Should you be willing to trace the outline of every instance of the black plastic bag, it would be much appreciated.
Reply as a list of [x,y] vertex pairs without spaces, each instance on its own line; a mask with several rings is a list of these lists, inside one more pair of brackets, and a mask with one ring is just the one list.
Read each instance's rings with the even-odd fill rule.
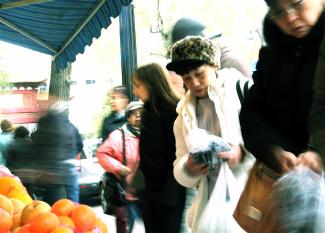
[[104,197],[108,206],[107,207],[107,214],[112,214],[112,206],[122,206],[126,204],[128,202],[126,196],[126,192],[123,186],[120,181],[116,178],[114,174],[108,172],[104,172],[102,180],[103,180],[104,188]]

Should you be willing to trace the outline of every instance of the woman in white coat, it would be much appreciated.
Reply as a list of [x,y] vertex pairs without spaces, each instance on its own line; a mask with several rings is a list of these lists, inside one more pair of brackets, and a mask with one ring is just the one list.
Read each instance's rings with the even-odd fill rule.
[[208,201],[218,176],[218,169],[213,169],[209,166],[195,163],[189,152],[190,145],[188,144],[187,139],[188,133],[193,129],[199,128],[207,130],[212,134],[220,137],[229,144],[231,150],[227,152],[222,152],[218,154],[219,158],[226,160],[236,178],[240,181],[241,185],[240,191],[244,186],[248,172],[252,165],[253,161],[253,157],[244,149],[243,144],[238,116],[241,108],[241,104],[237,95],[236,88],[236,83],[238,79],[247,80],[241,73],[234,69],[226,69],[218,70],[220,57],[220,50],[209,40],[200,36],[190,36],[178,42],[173,46],[172,53],[172,61],[167,65],[167,69],[174,71],[181,76],[188,90],[187,94],[179,103],[177,108],[178,116],[174,124],[174,131],[176,142],[176,159],[174,163],[174,176],[179,183],[186,187],[197,187],[198,191],[195,199],[187,214],[187,222],[193,233],[198,232],[198,227],[202,213]]

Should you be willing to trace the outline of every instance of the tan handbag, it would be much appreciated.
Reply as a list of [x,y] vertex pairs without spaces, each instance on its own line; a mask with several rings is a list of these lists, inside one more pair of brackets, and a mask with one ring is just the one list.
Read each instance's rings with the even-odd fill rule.
[[276,223],[273,217],[271,219],[272,211],[272,204],[270,200],[270,194],[271,194],[273,185],[280,175],[276,173],[272,170],[265,166],[263,163],[256,161],[251,171],[246,185],[240,198],[234,213],[233,215],[235,219],[242,228],[249,233],[265,233],[267,232],[278,233]]

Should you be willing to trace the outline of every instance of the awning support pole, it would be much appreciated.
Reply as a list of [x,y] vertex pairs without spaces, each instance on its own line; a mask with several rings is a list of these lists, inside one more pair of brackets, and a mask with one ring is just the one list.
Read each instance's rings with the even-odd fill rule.
[[0,10],[13,8],[25,6],[33,4],[44,3],[42,2],[47,2],[50,0],[20,0],[22,1],[18,1],[5,3],[0,4]]
[[36,36],[30,33],[16,25],[11,22],[0,16],[0,23],[1,23],[9,27],[19,33],[23,35],[37,43],[55,53],[58,51],[53,47],[48,44]]
[[71,34],[68,38],[64,43],[58,52],[52,56],[55,60],[65,49],[73,40],[86,25],[92,18],[102,6],[107,0],[98,0],[95,6],[84,19],[85,20],[81,21],[79,25],[77,26],[75,31],[71,33]]
[[120,27],[120,41],[121,59],[122,77],[122,81],[123,85],[127,87],[131,101],[132,100],[136,99],[132,91],[133,88],[132,85],[131,75],[137,67],[137,58],[136,39],[135,28],[134,11],[134,7],[131,3],[130,5],[122,7],[122,9],[119,17]]

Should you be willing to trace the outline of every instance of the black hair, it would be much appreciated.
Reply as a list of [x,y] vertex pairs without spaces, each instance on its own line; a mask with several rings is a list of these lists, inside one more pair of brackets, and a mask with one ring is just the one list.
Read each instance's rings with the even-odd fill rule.
[[171,32],[171,40],[173,44],[177,41],[186,37],[187,36],[191,35],[193,36],[197,35],[204,36],[204,31],[206,27],[205,25],[204,25],[200,22],[190,18],[180,18],[175,24]]
[[180,65],[176,67],[174,71],[179,75],[182,76],[189,73],[193,70],[194,70],[207,63],[203,61],[194,60],[190,60],[188,61],[183,61]]
[[20,126],[16,128],[14,132],[14,137],[15,139],[19,138],[23,138],[28,137],[30,132],[29,131],[26,127],[22,126]]

